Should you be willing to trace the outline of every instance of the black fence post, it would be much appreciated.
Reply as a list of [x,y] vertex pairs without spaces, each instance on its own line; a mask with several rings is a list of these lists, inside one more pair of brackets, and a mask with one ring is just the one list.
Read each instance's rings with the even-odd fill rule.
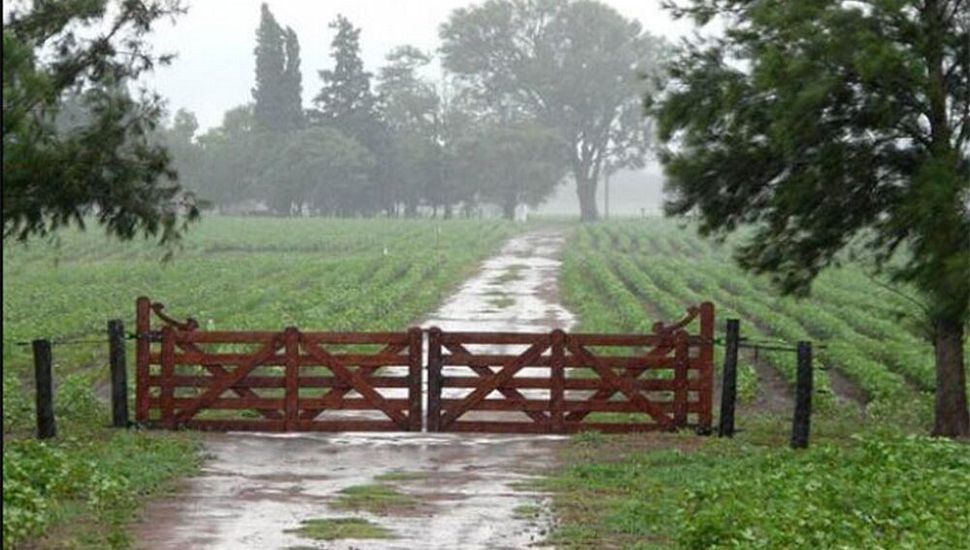
[[725,355],[723,369],[722,392],[718,436],[732,438],[735,431],[735,413],[737,390],[737,368],[740,328],[740,321],[736,319],[727,319]]
[[52,359],[51,344],[49,340],[40,339],[32,341],[32,347],[35,369],[36,414],[37,420],[37,437],[42,440],[56,436],[56,424],[53,404]]
[[809,441],[811,414],[811,406],[813,386],[812,347],[810,342],[800,341],[797,346],[796,396],[792,430],[791,445],[793,449],[807,448]]
[[128,427],[129,421],[127,386],[126,355],[124,330],[122,320],[108,320],[109,357],[111,384],[112,408],[112,427],[123,428]]

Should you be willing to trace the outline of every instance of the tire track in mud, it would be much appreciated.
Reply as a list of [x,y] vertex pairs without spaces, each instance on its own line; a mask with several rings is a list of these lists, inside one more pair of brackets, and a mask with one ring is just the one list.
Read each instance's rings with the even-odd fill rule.
[[[554,465],[558,450],[567,439],[560,436],[404,433],[382,434],[344,433],[299,433],[277,434],[230,433],[202,435],[207,459],[199,475],[182,481],[175,495],[148,503],[141,519],[131,530],[136,548],[155,549],[209,548],[216,549],[310,548],[383,549],[435,548],[489,549],[534,547],[546,536],[552,521],[547,511],[536,516],[534,509],[548,509],[547,496],[518,487]],[[559,253],[566,237],[554,230],[536,230],[508,240],[498,254],[485,261],[477,275],[465,282],[422,326],[437,326],[445,330],[546,332],[555,328],[569,329],[574,323],[573,316],[558,303]],[[306,519],[361,517],[390,530],[395,538],[380,540],[357,539],[314,540],[292,533]],[[381,482],[417,500],[417,506],[381,513],[341,510],[334,505],[342,489]]]

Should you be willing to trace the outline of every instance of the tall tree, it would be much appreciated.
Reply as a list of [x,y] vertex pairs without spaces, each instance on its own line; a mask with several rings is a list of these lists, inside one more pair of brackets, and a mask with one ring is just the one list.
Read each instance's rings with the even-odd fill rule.
[[258,129],[278,132],[292,130],[302,126],[301,78],[299,68],[299,45],[295,34],[289,27],[284,31],[264,2],[261,6],[261,15],[260,24],[256,31],[255,64],[255,87],[251,90],[254,101],[254,114]]
[[284,33],[285,61],[285,66],[283,74],[283,89],[284,99],[283,106],[285,123],[288,129],[295,129],[302,128],[305,124],[302,103],[302,76],[300,68],[300,48],[298,38],[293,28],[287,27]]
[[566,148],[565,158],[575,181],[583,221],[599,218],[594,195],[605,163],[627,167],[642,167],[649,141],[648,126],[643,121],[641,102],[648,83],[642,76],[653,71],[664,43],[642,31],[639,23],[626,19],[610,7],[591,0],[490,0],[481,5],[455,10],[440,30],[444,67],[455,73],[497,109],[530,112],[542,125],[558,129]]
[[[361,31],[341,14],[329,26],[337,31],[331,44],[331,56],[334,61],[334,68],[318,71],[323,83],[322,89],[314,100],[319,110],[314,115],[316,123],[336,129],[365,147],[376,157],[383,157],[386,149],[386,134],[377,111],[377,98],[371,88],[371,74],[365,70],[360,55],[359,35]],[[362,196],[370,196],[361,207],[362,211],[376,210],[375,206],[380,202],[379,189],[382,176],[374,165],[367,180],[358,182],[362,189]]]
[[431,57],[412,46],[403,46],[393,49],[386,57],[389,64],[381,68],[377,90],[381,98],[381,111],[388,134],[388,144],[386,152],[382,159],[392,177],[383,179],[388,185],[382,191],[382,201],[391,203],[390,211],[396,211],[396,205],[403,202],[407,216],[415,216],[422,197],[428,197],[442,180],[440,145],[438,139],[439,98],[434,86],[420,78],[417,71],[431,62]]
[[[150,137],[162,114],[160,97],[146,93],[133,98],[126,84],[157,64],[167,64],[171,56],[153,56],[144,39],[156,20],[184,12],[177,0],[110,2],[106,0],[91,0],[83,2],[37,2],[14,5],[3,28],[3,146],[2,173],[3,237],[24,240],[75,223],[83,228],[86,216],[91,215],[113,235],[129,239],[140,233],[159,236],[163,243],[180,237],[187,222],[199,216],[194,197],[177,184],[166,149]],[[69,94],[79,113],[68,125],[58,124],[58,115]]]
[[376,119],[375,112],[377,100],[371,89],[371,74],[365,70],[360,55],[359,37],[361,32],[345,16],[339,15],[329,26],[337,32],[331,43],[331,56],[334,61],[334,68],[318,71],[323,84],[322,89],[314,100],[319,109],[318,117],[321,123],[334,127],[358,139],[363,139]]
[[694,0],[674,8],[675,14],[690,16],[701,26],[717,15],[729,22],[723,38],[694,40],[671,66],[669,91],[655,107],[662,138],[671,148],[662,156],[673,197],[667,206],[670,214],[700,213],[703,233],[731,231],[743,224],[755,227],[749,241],[737,251],[740,264],[755,271],[770,273],[785,292],[804,293],[818,272],[837,261],[837,252],[858,241],[876,256],[876,266],[899,283],[914,287],[923,295],[936,353],[936,389],[934,435],[970,436],[963,343],[970,307],[970,9],[960,0],[753,2],[738,0]]

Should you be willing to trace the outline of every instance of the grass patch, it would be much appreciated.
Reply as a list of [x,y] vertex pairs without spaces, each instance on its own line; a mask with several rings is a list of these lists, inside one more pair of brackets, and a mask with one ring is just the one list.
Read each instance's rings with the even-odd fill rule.
[[528,268],[528,266],[520,264],[513,264],[500,276],[494,279],[495,282],[500,283],[506,283],[523,279],[521,273],[522,271]]
[[504,309],[510,307],[515,303],[515,299],[507,296],[503,296],[498,298],[492,299],[489,300],[489,303],[500,309]]
[[374,478],[376,481],[383,482],[408,481],[425,479],[429,476],[426,472],[414,471],[393,471],[378,475]]
[[334,504],[334,508],[350,510],[360,510],[378,514],[396,513],[413,511],[418,506],[418,501],[412,496],[402,493],[392,486],[381,484],[372,484],[349,487],[341,490],[340,495]]
[[570,467],[544,482],[545,488],[554,492],[554,510],[561,523],[548,541],[560,547],[679,548],[966,548],[964,525],[970,514],[970,453],[966,444],[868,428],[856,436],[845,433],[847,423],[820,419],[811,449],[795,453],[785,446],[787,422],[761,420],[733,440],[692,438],[698,442],[673,449],[680,437],[665,435],[658,441],[655,435],[631,436],[609,443],[575,439],[565,458]]
[[321,519],[311,519],[302,521],[300,527],[283,531],[287,533],[292,533],[302,537],[317,540],[357,539],[390,539],[395,538],[391,531],[379,525],[373,523],[363,518],[325,518]]
[[529,504],[524,504],[515,507],[513,511],[513,517],[517,519],[530,520],[539,518],[542,512],[542,508],[540,506]]

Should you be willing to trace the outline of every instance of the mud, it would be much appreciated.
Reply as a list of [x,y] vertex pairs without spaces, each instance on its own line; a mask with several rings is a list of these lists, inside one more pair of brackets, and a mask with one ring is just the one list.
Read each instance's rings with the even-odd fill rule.
[[[153,549],[200,548],[223,549],[303,548],[370,549],[448,548],[481,549],[536,547],[552,524],[547,511],[534,518],[516,517],[516,507],[529,504],[548,511],[547,496],[521,487],[552,466],[565,437],[402,433],[282,434],[231,433],[205,435],[203,440],[208,457],[200,475],[184,480],[175,495],[149,503],[131,535],[137,548]],[[557,277],[560,264],[557,258],[565,237],[553,230],[538,230],[512,239],[421,325],[449,330],[545,332],[555,328],[570,329],[574,317],[558,303]],[[419,500],[423,505],[407,514],[382,514],[338,510],[332,507],[342,488],[384,482]],[[363,517],[391,530],[396,538],[388,540],[313,541],[288,532],[309,518]],[[391,481],[375,481],[380,476],[397,472],[421,474]]]

